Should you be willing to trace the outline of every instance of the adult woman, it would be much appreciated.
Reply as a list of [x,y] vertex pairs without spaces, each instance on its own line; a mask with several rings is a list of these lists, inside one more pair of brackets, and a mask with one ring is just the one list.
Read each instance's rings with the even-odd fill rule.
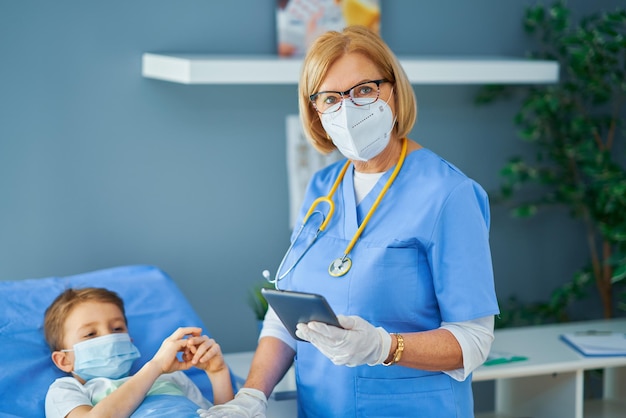
[[212,408],[207,416],[264,416],[264,401],[296,356],[299,417],[396,416],[472,417],[471,371],[484,361],[493,338],[493,315],[498,314],[488,240],[489,209],[487,197],[482,188],[446,161],[406,137],[416,120],[416,105],[412,87],[394,55],[378,36],[362,27],[350,27],[339,33],[330,31],[315,41],[305,59],[299,86],[300,111],[306,133],[321,153],[337,148],[349,160],[345,175],[341,175],[345,160],[317,172],[308,187],[300,220],[316,197],[327,195],[335,182],[334,213],[324,231],[310,247],[320,222],[309,221],[295,241],[277,276],[280,288],[323,294],[338,314],[344,329],[313,322],[298,325],[299,342],[289,337],[271,309],[268,313],[248,378],[234,402]]

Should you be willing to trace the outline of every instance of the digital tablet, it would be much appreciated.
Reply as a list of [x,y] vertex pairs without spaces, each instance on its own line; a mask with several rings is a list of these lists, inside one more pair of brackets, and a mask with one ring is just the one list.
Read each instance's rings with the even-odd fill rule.
[[318,294],[288,291],[262,288],[261,292],[294,339],[304,341],[295,335],[297,323],[307,323],[311,321],[317,321],[342,328],[335,314],[325,298]]

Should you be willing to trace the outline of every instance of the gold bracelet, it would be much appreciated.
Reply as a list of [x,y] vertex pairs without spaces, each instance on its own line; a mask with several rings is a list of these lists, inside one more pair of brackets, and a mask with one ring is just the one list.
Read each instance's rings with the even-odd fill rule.
[[395,364],[399,362],[402,356],[402,355],[404,348],[404,340],[402,336],[402,335],[395,333],[396,334],[391,334],[396,336],[397,344],[397,346],[392,359],[388,362],[387,363],[383,362],[382,364],[385,366],[390,366]]

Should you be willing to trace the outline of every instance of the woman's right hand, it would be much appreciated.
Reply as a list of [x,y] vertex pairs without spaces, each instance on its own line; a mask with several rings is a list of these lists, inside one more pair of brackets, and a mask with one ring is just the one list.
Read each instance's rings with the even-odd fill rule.
[[207,410],[201,409],[197,410],[198,415],[203,418],[266,418],[267,399],[264,393],[256,389],[250,388],[241,388],[233,400],[221,405],[214,406]]

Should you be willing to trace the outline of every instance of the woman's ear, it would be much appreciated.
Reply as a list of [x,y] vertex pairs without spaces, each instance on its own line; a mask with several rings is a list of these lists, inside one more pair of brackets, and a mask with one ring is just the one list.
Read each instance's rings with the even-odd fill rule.
[[70,356],[68,352],[58,351],[54,351],[51,355],[52,360],[57,367],[64,372],[69,373],[72,371],[74,366],[73,361],[73,356]]

